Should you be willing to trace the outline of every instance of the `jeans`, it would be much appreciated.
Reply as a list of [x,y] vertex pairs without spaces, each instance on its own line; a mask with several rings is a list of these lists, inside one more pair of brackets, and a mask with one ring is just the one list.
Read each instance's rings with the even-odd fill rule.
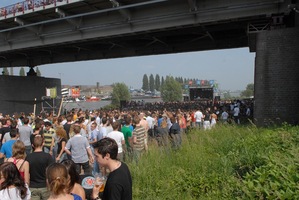
[[52,151],[53,154],[52,155],[53,159],[55,159],[57,155],[58,144],[56,142],[55,144]]
[[133,149],[133,159],[137,164],[141,155],[144,151],[144,150],[139,151],[141,150],[137,150]]
[[90,175],[92,174],[91,172],[91,168],[89,164],[89,161],[88,161],[84,163],[75,163],[76,169],[76,170],[80,175],[81,173],[81,165],[83,169],[84,170],[84,174],[86,175]]
[[44,147],[43,150],[45,153],[49,153],[50,151],[51,150],[47,147]]
[[28,155],[31,153],[32,147],[33,146],[25,146],[25,150],[27,156]]
[[[94,175],[98,173],[100,173],[100,167],[97,161],[95,159],[93,165],[92,174]],[[91,149],[93,156],[94,158],[94,149],[92,146]]]
[[67,156],[67,154],[65,153],[63,153],[60,158],[59,163],[60,163],[65,160],[68,159]]
[[172,146],[174,149],[178,149],[181,145],[182,143],[181,134],[179,133],[175,134],[170,134],[171,142]]
[[202,128],[202,122],[196,122],[195,125],[197,128]]

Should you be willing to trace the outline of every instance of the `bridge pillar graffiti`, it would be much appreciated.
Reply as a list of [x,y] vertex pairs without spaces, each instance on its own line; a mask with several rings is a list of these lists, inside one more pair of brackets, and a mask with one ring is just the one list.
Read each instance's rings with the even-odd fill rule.
[[254,93],[255,101],[254,112],[255,123],[259,126],[267,126],[273,124],[280,124],[284,122],[295,125],[299,124],[299,50],[298,52],[299,44],[299,27],[294,28],[289,28],[266,31],[257,33],[256,40],[255,76],[255,95]]

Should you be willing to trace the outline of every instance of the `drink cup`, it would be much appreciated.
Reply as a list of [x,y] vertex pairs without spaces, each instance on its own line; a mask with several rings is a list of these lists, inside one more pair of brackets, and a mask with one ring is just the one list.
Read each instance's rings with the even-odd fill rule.
[[100,187],[99,192],[103,192],[105,187],[105,180],[103,176],[102,181],[102,185]]
[[95,185],[94,186],[100,191],[98,192],[102,192],[104,191],[105,183],[106,180],[104,176],[101,175],[103,174],[98,173],[100,174],[95,174],[95,183],[94,181]]

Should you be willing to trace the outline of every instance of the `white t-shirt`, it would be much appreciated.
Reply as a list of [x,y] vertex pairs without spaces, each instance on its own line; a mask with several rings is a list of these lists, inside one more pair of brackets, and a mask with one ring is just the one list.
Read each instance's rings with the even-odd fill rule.
[[[106,134],[107,134],[113,131],[113,129],[111,125],[106,127]],[[107,136],[107,135],[106,136]]]
[[233,113],[234,116],[238,116],[240,112],[240,109],[237,107],[235,107],[234,110],[234,115]]
[[27,195],[26,197],[22,199],[20,196],[20,191],[16,188],[10,188],[4,189],[0,191],[0,199],[3,200],[30,200],[31,198],[31,193],[29,189],[26,184],[27,190]]
[[101,126],[99,131],[100,131],[101,134],[103,138],[107,137],[107,127]]
[[148,116],[147,115],[146,120],[148,123],[150,129],[153,129],[155,124],[155,119],[150,116]]
[[196,120],[196,122],[201,122],[203,117],[203,115],[201,111],[196,111],[194,115],[194,117]]
[[101,123],[101,119],[98,115],[96,118],[96,122],[99,126]]
[[118,153],[122,153],[123,152],[122,145],[122,141],[124,141],[124,136],[122,132],[117,131],[113,131],[109,133],[108,132],[107,137],[111,138],[115,140],[118,146]]

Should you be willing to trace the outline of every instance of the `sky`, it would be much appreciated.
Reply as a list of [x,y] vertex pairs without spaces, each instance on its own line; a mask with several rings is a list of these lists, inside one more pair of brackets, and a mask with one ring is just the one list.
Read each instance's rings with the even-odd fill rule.
[[[95,85],[98,81],[101,86],[108,85],[119,82],[125,83],[128,87],[138,89],[142,87],[143,74],[147,74],[149,76],[159,74],[160,78],[169,75],[175,77],[179,77],[203,80],[213,80],[218,83],[220,90],[229,90],[233,91],[240,90],[245,90],[247,84],[254,83],[254,63],[255,53],[250,53],[248,48],[230,49],[171,54],[150,56],[132,57],[113,59],[96,60],[76,62],[50,64],[38,66],[42,76],[52,78],[60,78],[63,85]],[[15,0],[0,0],[0,7],[7,6],[21,1]],[[19,74],[19,68],[14,68],[14,76]],[[26,73],[30,68],[25,68]]]

